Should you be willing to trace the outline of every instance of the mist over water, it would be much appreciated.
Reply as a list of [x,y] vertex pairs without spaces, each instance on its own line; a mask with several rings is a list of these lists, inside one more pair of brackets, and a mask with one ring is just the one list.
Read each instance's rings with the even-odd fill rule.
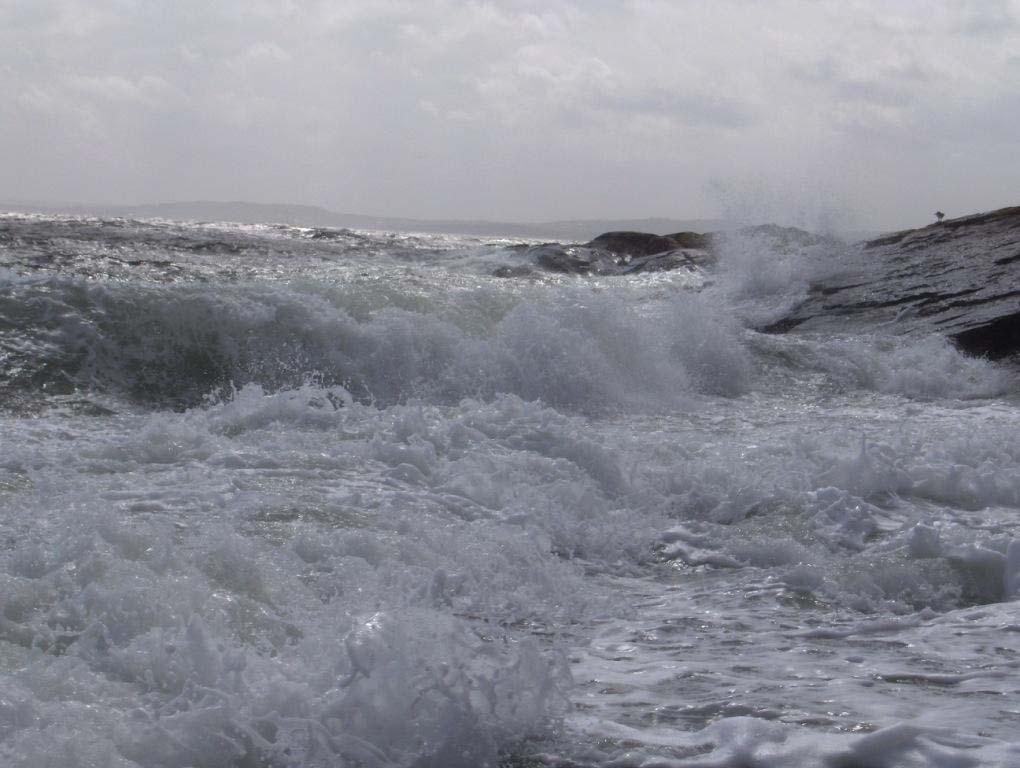
[[1020,388],[1015,368],[964,356],[939,335],[883,335],[846,325],[840,332],[775,336],[755,332],[802,299],[817,276],[841,268],[840,243],[731,235],[715,269],[585,278],[523,270],[514,278],[492,276],[499,267],[525,267],[514,241],[289,228],[8,216],[0,219],[0,762],[13,766],[568,766],[1009,765],[1019,760],[1016,597],[1020,596]]

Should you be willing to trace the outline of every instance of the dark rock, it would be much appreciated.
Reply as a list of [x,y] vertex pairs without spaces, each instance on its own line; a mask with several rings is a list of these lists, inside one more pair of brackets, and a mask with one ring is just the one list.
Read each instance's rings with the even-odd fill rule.
[[665,236],[669,239],[673,241],[675,248],[689,249],[708,250],[712,247],[713,234],[704,234],[693,232],[679,232]]
[[698,263],[691,257],[687,251],[677,250],[631,259],[628,263],[621,265],[621,273],[630,274],[641,272],[657,272],[674,270],[680,268],[693,266]]
[[1020,351],[1020,311],[1011,315],[1007,315],[984,325],[956,334],[952,337],[959,347],[970,354],[987,357],[991,359],[1002,359]]
[[786,316],[759,330],[780,333],[794,329],[810,331],[844,331],[848,328],[906,334],[944,333],[966,352],[1000,359],[1020,352],[1020,220],[1020,206],[940,222],[920,229],[902,231],[862,243],[844,252],[844,271],[815,285],[810,297]]
[[652,255],[676,249],[680,247],[671,237],[639,232],[608,232],[600,235],[587,243],[587,247],[607,251],[621,255],[634,257]]
[[354,238],[364,240],[364,236],[358,234],[347,228],[331,229],[333,228],[312,228],[309,237],[314,240],[344,240]]
[[591,270],[591,264],[590,260],[579,254],[573,249],[559,244],[550,243],[531,247],[526,251],[526,255],[533,259],[536,264],[542,268],[549,271],[568,274],[588,274]]
[[585,245],[586,247],[604,250],[623,256],[636,257],[653,255],[678,250],[694,250],[709,251],[712,245],[713,235],[690,232],[680,232],[668,235],[660,235],[638,232],[609,232],[600,235]]
[[525,253],[531,257],[537,265],[549,271],[568,274],[586,275],[595,274],[618,274],[620,261],[613,253],[584,246],[566,246],[554,243],[531,246]]
[[587,274],[590,270],[590,262],[574,253],[564,246],[557,244],[544,244],[527,249],[526,254],[532,258],[537,265],[549,271],[572,274]]
[[588,245],[568,246],[556,244],[545,244],[529,248],[526,252],[538,267],[549,271],[566,274],[606,276],[665,271],[681,268],[692,268],[708,263],[707,253],[700,251],[674,250],[634,256],[592,247]]
[[[713,236],[690,232],[682,232],[671,235],[660,235],[638,232],[607,232],[584,244],[567,245],[555,243],[525,246],[510,246],[510,250],[520,253],[540,269],[563,274],[586,275],[617,275],[674,270],[680,268],[694,269],[714,263],[715,257],[711,249]],[[500,267],[493,274],[502,277],[513,277],[529,273],[518,271],[519,267]]]

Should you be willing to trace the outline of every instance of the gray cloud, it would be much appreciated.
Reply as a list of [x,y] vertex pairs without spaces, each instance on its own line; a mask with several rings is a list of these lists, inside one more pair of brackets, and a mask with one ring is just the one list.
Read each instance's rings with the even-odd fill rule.
[[808,65],[797,65],[791,68],[791,73],[794,77],[819,88],[822,94],[840,101],[863,102],[883,106],[902,106],[908,104],[913,97],[912,84],[904,83],[893,75],[889,74],[863,77],[850,75],[843,70],[839,63],[830,58],[825,58]]
[[[753,189],[824,187],[875,226],[898,225],[937,206],[974,209],[1009,203],[1019,185],[1003,170],[975,179],[973,167],[1003,167],[1000,154],[1018,149],[1009,127],[1020,119],[1016,100],[1019,0],[932,8],[928,3],[725,1],[710,4],[641,0],[627,2],[398,0],[182,0],[170,4],[141,0],[9,0],[0,7],[0,166],[0,198],[110,201],[217,198],[304,202],[365,213],[542,219],[620,215],[713,215],[720,207],[712,179],[731,189],[745,179],[771,179]],[[934,203],[909,185],[921,175],[940,197]]]
[[739,128],[751,124],[754,119],[754,108],[749,104],[718,94],[672,92],[664,89],[637,91],[608,96],[602,103],[608,108],[624,114],[659,115],[668,117],[682,124],[700,126],[714,126],[728,128]]
[[956,26],[964,34],[980,37],[1000,38],[1020,30],[1020,13],[1009,0],[971,0],[960,4],[961,17]]

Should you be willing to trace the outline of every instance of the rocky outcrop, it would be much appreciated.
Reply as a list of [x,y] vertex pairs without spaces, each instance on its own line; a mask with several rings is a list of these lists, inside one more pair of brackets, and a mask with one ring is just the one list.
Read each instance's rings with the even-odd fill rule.
[[[773,253],[780,254],[815,246],[843,246],[837,241],[798,229],[773,225],[758,225],[722,232],[707,233],[681,232],[665,235],[631,231],[618,231],[603,233],[587,243],[570,245],[551,243],[521,247],[531,264],[542,270],[576,275],[620,275],[673,270],[681,268],[696,269],[715,265],[720,254],[735,247],[746,247],[750,242]],[[495,274],[503,277],[517,276],[521,273],[516,268],[500,267]]]
[[940,332],[952,338],[964,351],[997,359],[1020,353],[1020,206],[949,220],[918,229],[902,231],[860,244],[848,254],[842,273],[819,282],[808,299],[782,319],[761,330],[786,333],[792,329],[830,331],[845,329],[847,325],[896,333],[921,333]]
[[683,232],[670,235],[658,235],[640,232],[608,232],[600,235],[587,243],[587,247],[611,252],[620,255],[634,257],[649,256],[684,249],[708,250],[711,242],[711,235],[688,232]]
[[[712,235],[684,232],[665,236],[639,232],[608,232],[584,244],[566,245],[555,242],[523,247],[525,258],[539,269],[559,273],[581,275],[620,275],[701,267],[713,262],[714,258],[711,248]],[[513,277],[527,274],[527,268],[501,267],[494,274],[501,277]]]
[[553,272],[571,274],[618,274],[618,264],[612,253],[582,246],[566,246],[554,243],[532,246],[525,253],[540,268]]

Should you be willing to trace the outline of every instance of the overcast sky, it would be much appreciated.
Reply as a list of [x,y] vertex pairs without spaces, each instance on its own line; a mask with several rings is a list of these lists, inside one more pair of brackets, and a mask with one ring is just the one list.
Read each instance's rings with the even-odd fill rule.
[[206,199],[317,204],[345,212],[422,217],[528,220],[638,216],[775,218],[804,225],[887,228],[928,223],[936,207],[951,216],[1020,203],[1020,0],[915,1],[575,0],[468,2],[417,0],[0,0],[0,199],[122,203]]

